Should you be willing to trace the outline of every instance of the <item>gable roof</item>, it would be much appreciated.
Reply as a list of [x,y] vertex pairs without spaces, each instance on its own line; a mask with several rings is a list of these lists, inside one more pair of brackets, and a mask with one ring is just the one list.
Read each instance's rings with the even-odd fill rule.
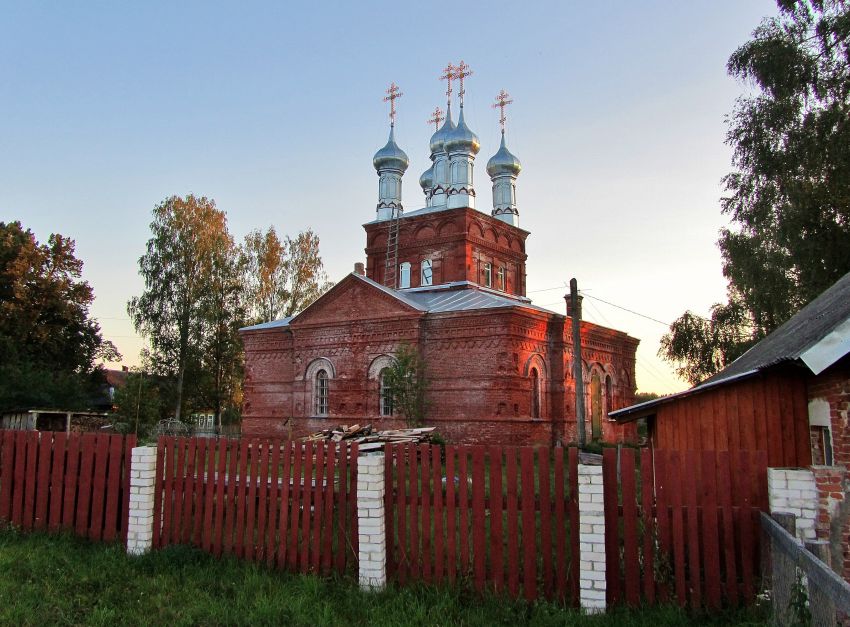
[[612,419],[626,421],[652,414],[657,406],[725,384],[754,375],[761,371],[783,363],[803,363],[813,374],[818,375],[840,359],[850,353],[850,273],[848,273],[770,334],[725,368],[700,384],[682,392],[614,411],[608,414]]
[[705,383],[716,383],[752,370],[760,370],[783,362],[801,360],[816,376],[850,351],[850,273],[848,273],[783,324],[724,369],[711,377]]
[[[381,291],[413,309],[428,313],[440,313],[511,307],[527,309],[553,315],[562,315],[532,304],[530,302],[491,292],[486,289],[468,286],[457,289],[441,289],[437,286],[431,290],[425,291],[421,289],[407,290],[393,290],[363,275],[351,273],[338,283],[327,294],[333,291],[345,281],[351,277]],[[239,331],[251,331],[286,327],[301,314],[265,323],[243,327]],[[450,288],[457,287],[449,283]],[[301,313],[311,308],[312,304]]]

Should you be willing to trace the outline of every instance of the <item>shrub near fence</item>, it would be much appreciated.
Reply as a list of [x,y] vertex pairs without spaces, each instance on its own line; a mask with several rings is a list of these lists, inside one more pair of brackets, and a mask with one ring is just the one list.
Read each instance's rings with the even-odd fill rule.
[[173,544],[190,544],[217,555],[224,553],[294,571],[319,573],[340,572],[355,564],[358,546],[356,496],[357,444],[305,443],[276,440],[241,440],[161,437],[158,442],[153,529],[153,546],[158,548]]
[[0,520],[26,530],[72,531],[77,535],[92,539],[109,541],[126,537],[128,509],[130,451],[135,444],[135,436],[103,434],[72,434],[31,431],[3,431],[0,447]]
[[611,604],[625,602],[631,605],[673,600],[683,606],[717,608],[725,601],[729,605],[752,603],[757,592],[760,567],[760,530],[759,513],[767,509],[767,460],[765,452],[690,451],[686,452],[642,449],[638,467],[636,450],[625,448],[619,451],[605,449],[603,461],[605,490],[607,602]]
[[387,562],[388,578],[402,584],[415,580],[438,583],[469,579],[478,591],[487,588],[532,600],[537,598],[562,599],[578,605],[578,522],[577,449],[516,447],[397,445],[385,447]]

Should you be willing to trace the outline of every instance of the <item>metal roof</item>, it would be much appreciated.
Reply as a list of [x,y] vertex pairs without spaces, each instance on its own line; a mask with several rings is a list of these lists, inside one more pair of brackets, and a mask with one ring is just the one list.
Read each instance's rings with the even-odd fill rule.
[[654,413],[657,406],[728,383],[752,376],[763,370],[782,363],[801,362],[814,374],[819,374],[839,359],[850,353],[850,273],[848,273],[782,325],[725,368],[705,381],[685,391],[610,412],[609,416],[615,420],[628,421]]
[[[393,290],[361,275],[352,272],[351,276],[389,295],[414,309],[429,313],[440,313],[511,307],[523,308],[553,315],[562,315],[530,303],[527,299],[514,298],[489,291],[485,288],[473,287],[465,281],[461,284],[470,286],[457,289],[455,285],[435,286],[429,291],[418,288],[411,290]],[[243,327],[240,331],[251,331],[286,327],[298,316],[291,316],[280,320]]]

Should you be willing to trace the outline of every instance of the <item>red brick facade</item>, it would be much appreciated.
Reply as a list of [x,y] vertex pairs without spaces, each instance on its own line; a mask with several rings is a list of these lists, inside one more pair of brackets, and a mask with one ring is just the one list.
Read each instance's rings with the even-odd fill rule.
[[824,430],[821,426],[811,426],[813,460],[816,465],[812,467],[818,487],[819,497],[819,509],[816,529],[819,538],[831,540],[833,568],[850,582],[850,482],[850,429],[847,424],[850,417],[850,357],[846,357],[818,376],[810,376],[808,383],[810,404],[824,401],[828,403],[833,465],[825,467]]
[[[371,279],[382,279],[386,249],[386,223],[367,224],[367,278],[352,274],[287,324],[243,331],[246,359],[243,433],[250,435],[281,434],[294,437],[339,424],[370,423],[382,429],[403,426],[396,417],[381,417],[379,373],[401,344],[416,345],[424,359],[428,382],[426,423],[435,426],[448,441],[517,444],[545,444],[574,441],[576,429],[569,318],[531,306],[525,295],[525,239],[528,233],[473,210],[464,208],[412,216],[401,221],[398,260],[411,263],[411,290],[387,290]],[[595,407],[603,439],[615,441],[633,437],[634,425],[620,426],[604,418],[609,410],[633,403],[635,354],[638,341],[621,332],[582,321],[582,343],[588,413]],[[488,301],[486,305],[456,309],[421,305],[431,295]],[[483,263],[491,263],[491,280],[499,268],[505,268],[505,282],[487,290],[481,275]],[[327,374],[327,415],[318,416],[317,399],[321,383],[315,378],[321,370]],[[420,288],[419,263],[424,259],[432,259],[433,287]]]

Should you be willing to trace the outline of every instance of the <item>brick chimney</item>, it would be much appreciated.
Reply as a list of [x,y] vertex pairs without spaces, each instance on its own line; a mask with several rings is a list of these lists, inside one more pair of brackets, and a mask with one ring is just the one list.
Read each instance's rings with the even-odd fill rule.
[[354,273],[362,276],[365,275],[365,267],[363,263],[361,262],[356,262],[354,265]]

